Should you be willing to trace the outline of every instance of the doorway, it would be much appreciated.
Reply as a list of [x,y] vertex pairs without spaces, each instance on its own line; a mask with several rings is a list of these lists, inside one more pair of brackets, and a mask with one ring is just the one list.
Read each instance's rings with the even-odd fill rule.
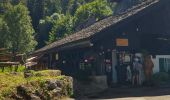
[[[116,79],[115,83],[116,82],[121,85],[126,85],[131,83],[132,79],[132,71],[133,63],[132,65],[133,61],[133,54],[129,52],[125,51],[121,51],[117,52],[114,52],[112,53],[114,61],[113,59],[113,63],[115,63],[114,67],[113,65],[113,69],[114,69],[116,73],[113,73],[113,75],[115,75],[117,79]],[[126,74],[129,72],[131,74]]]

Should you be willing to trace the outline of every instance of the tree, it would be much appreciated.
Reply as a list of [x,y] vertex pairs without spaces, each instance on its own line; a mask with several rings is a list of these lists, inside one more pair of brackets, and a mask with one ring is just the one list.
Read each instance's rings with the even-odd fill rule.
[[[69,10],[70,10],[69,7],[74,7],[72,6],[66,6],[68,10],[67,14],[66,15],[62,14],[59,14],[58,17],[54,23],[51,32],[49,34],[49,42],[47,43],[51,43],[64,37],[74,32],[75,28],[74,30],[75,26],[77,28],[78,26],[86,24],[85,22],[91,18],[94,18],[95,21],[100,20],[112,14],[112,10],[109,5],[107,1],[108,0],[80,0],[76,0],[76,2],[84,3],[86,2],[90,2],[81,6],[80,4],[79,7],[76,11],[73,18],[72,15],[71,17]],[[68,4],[68,3],[69,2],[65,3]],[[75,3],[74,1],[73,5]]]
[[36,42],[34,38],[34,30],[31,23],[31,18],[29,17],[29,13],[27,8],[23,5],[22,4],[18,4],[18,5],[13,6],[5,13],[4,17],[4,21],[5,21],[8,28],[8,31],[6,33],[8,36],[8,38],[5,38],[9,40],[10,44],[11,45],[7,48],[11,49],[11,51],[15,54],[16,52],[21,53],[29,52],[33,50],[36,45]]
[[4,48],[8,47],[9,43],[8,36],[7,32],[8,34],[8,29],[6,24],[4,20],[3,22],[3,16],[0,16],[0,38],[1,36],[0,41],[0,48]]
[[37,33],[38,30],[38,25],[41,18],[42,20],[44,13],[44,9],[43,11],[44,7],[44,0],[27,0],[27,6],[30,12],[30,15],[32,19],[32,23],[34,28]]
[[65,15],[63,14],[59,14],[57,19],[54,23],[52,30],[49,35],[49,42],[47,43],[51,43],[64,37],[72,33],[73,31],[73,17],[69,14]]
[[[39,44],[37,47],[38,48],[39,48],[45,45],[45,41],[48,41],[48,37],[51,42],[61,38],[73,32],[74,28],[74,26],[79,26],[83,24],[92,17],[96,18],[94,19],[96,20],[94,21],[99,20],[112,13],[110,11],[108,15],[109,8],[110,9],[110,3],[106,2],[110,0],[3,0],[3,2],[7,2],[12,4],[13,6],[17,5],[16,6],[21,3],[27,6],[30,12],[29,16],[30,15],[32,20],[32,24],[36,34],[35,37]],[[77,11],[77,9],[81,9],[82,5],[84,5],[83,7],[85,7],[85,11],[84,15],[87,15],[85,13],[86,13],[90,11],[90,15],[88,17],[86,16],[85,17],[81,16],[83,14],[83,10]],[[57,21],[57,19],[51,17],[56,14],[63,15],[65,16],[62,19],[61,17],[61,21]],[[4,13],[4,9],[5,11],[7,10],[1,7],[3,5],[0,5],[0,13]],[[99,8],[102,14],[99,14],[100,12],[97,11]],[[88,9],[87,8],[87,7],[91,7]],[[100,15],[104,15],[105,16],[100,16]],[[89,6],[86,7],[88,4]],[[101,10],[104,9],[104,11]],[[94,14],[95,16],[95,17],[93,16]],[[73,15],[74,17],[74,18],[72,17]],[[67,20],[68,22],[68,23],[66,22]],[[86,26],[88,26],[87,23]]]
[[49,36],[49,32],[51,31],[52,27],[53,26],[55,21],[58,19],[60,19],[59,16],[60,18],[60,14],[56,13],[54,13],[54,14],[49,17],[50,16],[45,17],[45,18],[40,20],[39,27],[39,34],[38,32],[37,37],[39,37],[37,40],[38,44],[39,43],[37,47],[38,48],[40,48],[46,45],[46,42],[48,42]]
[[8,9],[12,6],[9,0],[3,0],[1,1],[0,2],[0,15],[3,15],[7,10],[8,12]]
[[61,13],[62,11],[62,9],[61,0],[44,0],[44,9],[43,7],[44,12],[44,16],[50,16],[54,13]]
[[[100,20],[106,17],[107,16],[112,15],[113,11],[112,13],[112,10],[109,5],[107,1],[108,0],[94,0],[94,1],[81,6],[77,9],[74,17],[75,21],[75,25],[76,27],[82,25],[84,25],[90,18],[94,18],[95,22],[96,21]],[[84,28],[83,26],[82,28]]]

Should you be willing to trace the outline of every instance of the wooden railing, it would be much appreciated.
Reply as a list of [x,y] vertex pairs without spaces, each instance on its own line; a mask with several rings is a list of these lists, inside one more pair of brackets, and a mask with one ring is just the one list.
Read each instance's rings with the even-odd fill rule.
[[19,62],[0,62],[0,68],[2,68],[2,72],[4,72],[5,67],[9,67],[11,70],[12,72],[12,66],[16,67],[15,68],[15,71],[17,71],[20,64]]
[[21,54],[16,54],[15,56],[11,53],[6,53],[8,52],[4,50],[6,49],[0,49],[0,67],[2,70],[3,73],[5,71],[3,70],[7,67],[8,67],[12,70],[13,65],[15,67],[15,71],[17,71],[20,64],[24,64],[23,56],[25,55]]

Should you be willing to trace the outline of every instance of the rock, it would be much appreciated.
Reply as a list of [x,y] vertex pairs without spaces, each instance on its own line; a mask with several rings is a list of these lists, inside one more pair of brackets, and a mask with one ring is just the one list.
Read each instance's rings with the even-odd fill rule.
[[23,85],[21,85],[17,87],[17,93],[21,95],[25,95],[27,91],[27,88]]
[[[13,93],[10,98],[12,98],[18,100],[23,100],[23,97],[20,96],[14,93]],[[8,99],[7,98],[7,100],[8,100]]]
[[48,90],[53,90],[57,88],[59,86],[57,85],[55,80],[51,80],[47,82],[47,86]]
[[30,95],[31,100],[41,100],[40,97],[37,96],[33,94]]
[[54,82],[56,83],[58,87],[62,88],[63,82],[62,82],[58,80],[59,81]]
[[62,89],[61,88],[57,88],[51,91],[54,93],[58,93],[62,91]]
[[34,75],[32,73],[28,72],[24,72],[24,76],[25,78],[32,77]]
[[48,72],[50,76],[61,76],[61,71],[59,70],[49,70],[49,72]]
[[[70,91],[72,91],[72,85],[73,79],[70,77],[69,77],[62,75],[58,77],[56,77],[58,72],[59,75],[60,73],[59,71],[50,71],[53,73],[48,73],[48,71],[41,71],[45,73],[36,74],[38,73],[36,72],[34,72],[30,70],[25,72],[24,73],[25,78],[32,77],[38,77],[43,76],[44,80],[35,80],[27,81],[27,83],[23,83],[22,85],[16,86],[13,92],[13,94],[10,94],[10,98],[16,100],[59,100],[64,97],[69,97],[71,93]],[[44,78],[45,75],[50,75],[55,76],[53,77],[48,78],[48,76],[47,77],[47,78],[48,79]],[[35,76],[36,75],[38,76]]]
[[35,90],[35,95],[36,95],[42,99],[43,100],[45,99],[45,95],[44,95],[42,90],[37,90],[36,92]]
[[25,99],[30,99],[28,100],[32,99],[30,97],[31,93],[31,89],[23,85],[21,85],[17,87],[17,92],[18,96],[20,96]]
[[43,70],[45,71],[41,71],[35,72],[35,76],[51,76],[52,77],[57,76],[61,76],[61,71],[59,70]]

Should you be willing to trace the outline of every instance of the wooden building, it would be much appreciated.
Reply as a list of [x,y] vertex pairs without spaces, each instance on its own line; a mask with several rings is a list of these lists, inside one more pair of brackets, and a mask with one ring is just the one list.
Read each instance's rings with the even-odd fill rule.
[[[31,56],[36,56],[43,55],[42,57],[48,57],[48,68],[59,69],[63,70],[65,74],[68,74],[76,77],[80,75],[86,75],[84,76],[93,75],[105,75],[110,65],[111,67],[111,71],[112,75],[111,79],[115,84],[121,79],[125,79],[124,75],[118,75],[117,68],[118,65],[131,63],[132,61],[131,55],[145,51],[149,52],[149,54],[153,56],[153,61],[157,63],[157,57],[163,57],[170,54],[170,0],[145,0],[144,2],[133,7],[122,13],[115,16],[111,16],[107,18],[97,22],[94,24],[80,31],[73,34],[53,43],[42,48],[34,52]],[[156,64],[154,68],[154,72],[159,72],[160,67],[164,66],[156,66],[160,64]],[[127,73],[123,71],[123,67],[121,67],[121,73]],[[124,57],[122,62],[121,56],[125,56]]]

